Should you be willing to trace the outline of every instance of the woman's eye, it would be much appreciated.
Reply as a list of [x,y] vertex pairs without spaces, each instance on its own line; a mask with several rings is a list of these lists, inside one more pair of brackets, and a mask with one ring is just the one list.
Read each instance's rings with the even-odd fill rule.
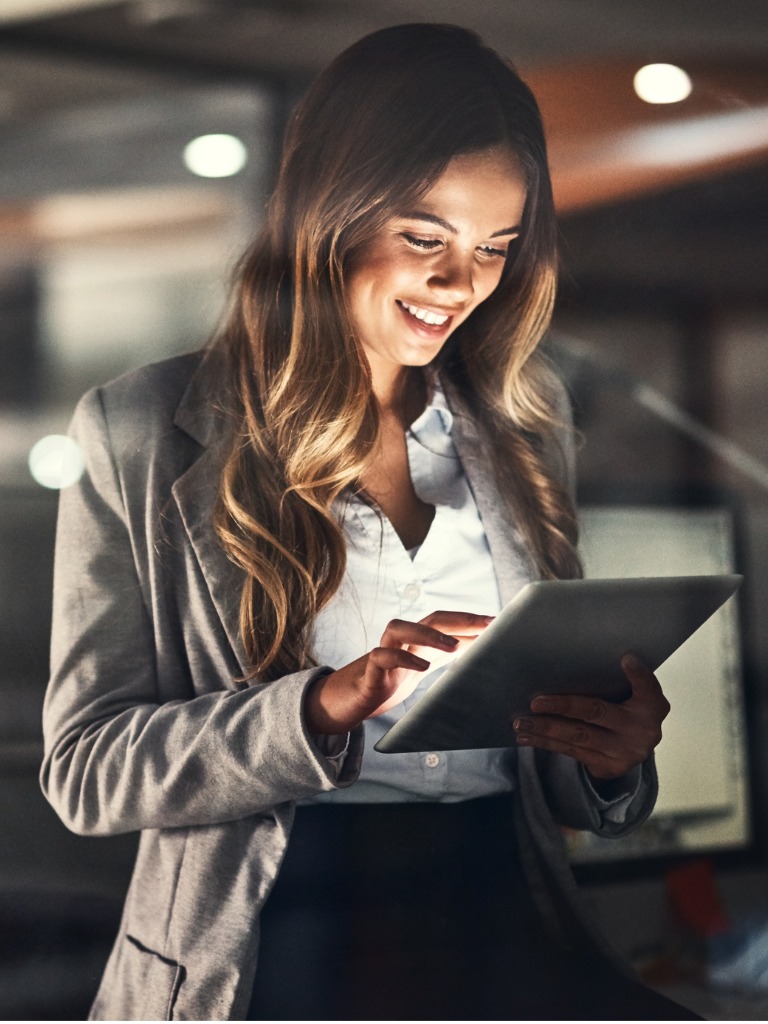
[[488,245],[478,247],[484,255],[491,257],[498,257],[504,259],[506,258],[508,252],[507,248],[499,248]]
[[439,240],[423,238],[404,232],[402,236],[409,244],[415,248],[425,250],[431,250],[437,247],[441,244]]

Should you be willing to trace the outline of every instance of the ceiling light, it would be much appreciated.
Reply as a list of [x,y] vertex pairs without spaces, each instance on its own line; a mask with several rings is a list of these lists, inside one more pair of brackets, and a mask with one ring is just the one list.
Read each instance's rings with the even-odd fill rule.
[[29,460],[29,468],[32,476],[37,483],[44,487],[52,489],[60,489],[74,484],[81,477],[84,467],[84,460],[79,444],[67,435],[49,435],[39,440],[30,451]]
[[186,167],[196,175],[209,178],[218,178],[236,175],[246,164],[248,157],[247,149],[241,140],[235,136],[227,134],[209,134],[195,138],[185,146],[183,157]]
[[666,104],[679,102],[685,99],[691,94],[692,84],[687,72],[673,64],[657,63],[647,65],[639,69],[634,77],[634,89],[638,96],[647,103],[656,104]]

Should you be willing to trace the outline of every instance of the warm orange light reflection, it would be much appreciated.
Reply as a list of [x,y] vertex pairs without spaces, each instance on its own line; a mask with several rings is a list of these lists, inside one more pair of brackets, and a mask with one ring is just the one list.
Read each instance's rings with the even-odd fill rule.
[[627,62],[607,62],[534,69],[522,72],[539,99],[547,130],[556,202],[561,213],[616,201],[768,159],[768,68],[743,64],[686,66],[696,87],[684,104],[655,106],[642,102],[634,91],[633,78],[638,65]]

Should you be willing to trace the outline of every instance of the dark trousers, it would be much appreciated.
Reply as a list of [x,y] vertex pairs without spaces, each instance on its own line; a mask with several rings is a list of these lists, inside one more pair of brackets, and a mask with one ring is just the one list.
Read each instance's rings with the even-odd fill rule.
[[259,965],[248,1020],[579,1020],[668,1020],[701,1018],[618,973],[608,962],[586,953],[560,950],[545,934],[527,890],[516,854],[509,798],[493,798],[452,804],[316,805],[299,808],[284,867],[263,912]]

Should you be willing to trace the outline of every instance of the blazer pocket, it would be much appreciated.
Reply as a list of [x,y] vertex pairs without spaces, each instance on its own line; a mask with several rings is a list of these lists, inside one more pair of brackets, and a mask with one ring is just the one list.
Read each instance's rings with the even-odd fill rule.
[[187,974],[183,965],[150,949],[132,935],[126,934],[120,956],[114,971],[108,971],[92,1011],[92,1019],[135,1021],[169,1021],[174,1019],[173,1014],[177,996]]

